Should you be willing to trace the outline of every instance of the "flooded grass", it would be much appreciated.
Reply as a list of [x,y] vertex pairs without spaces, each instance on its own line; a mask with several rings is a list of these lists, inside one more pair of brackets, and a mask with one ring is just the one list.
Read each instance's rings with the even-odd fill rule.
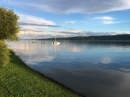
[[11,57],[11,61],[5,66],[6,67],[0,68],[0,97],[80,97],[76,94],[73,94],[73,93],[67,90],[61,86],[45,78],[44,78],[40,75],[35,72],[29,68],[27,67],[22,63],[20,61],[12,52],[10,56]]

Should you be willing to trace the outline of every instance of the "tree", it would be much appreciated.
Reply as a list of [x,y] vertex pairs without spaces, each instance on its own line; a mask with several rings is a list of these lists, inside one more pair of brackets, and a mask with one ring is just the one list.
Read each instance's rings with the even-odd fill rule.
[[19,17],[12,11],[14,10],[10,10],[3,7],[0,7],[0,40],[17,40],[18,39],[17,35],[20,30],[19,31],[20,28],[17,21],[18,21]]
[[9,51],[5,42],[5,40],[11,40],[9,41],[18,40],[18,36],[17,35],[20,30],[20,28],[17,21],[18,21],[19,17],[12,11],[14,10],[10,10],[3,7],[0,7],[0,67],[3,66],[5,66],[10,60],[9,55]]

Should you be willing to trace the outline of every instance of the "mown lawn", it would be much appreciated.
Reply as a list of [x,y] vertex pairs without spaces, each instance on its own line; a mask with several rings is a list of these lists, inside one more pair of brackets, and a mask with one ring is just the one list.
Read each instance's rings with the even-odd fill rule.
[[11,61],[5,66],[6,67],[0,68],[0,97],[80,97],[77,95],[72,93],[61,86],[43,77],[29,68],[24,65],[12,52],[10,56],[11,57]]

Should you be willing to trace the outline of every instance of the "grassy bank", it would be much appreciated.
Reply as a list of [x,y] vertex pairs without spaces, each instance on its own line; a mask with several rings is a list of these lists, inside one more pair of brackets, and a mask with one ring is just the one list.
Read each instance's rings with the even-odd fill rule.
[[5,67],[1,68],[0,69],[0,97],[80,97],[77,95],[72,93],[61,86],[43,77],[32,70],[24,65],[12,52],[11,54],[11,60]]

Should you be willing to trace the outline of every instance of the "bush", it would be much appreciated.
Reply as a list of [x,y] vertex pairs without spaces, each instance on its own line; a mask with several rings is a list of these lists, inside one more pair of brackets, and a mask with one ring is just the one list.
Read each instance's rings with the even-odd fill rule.
[[10,60],[9,55],[9,51],[6,44],[5,45],[5,41],[0,40],[0,67],[5,66]]

